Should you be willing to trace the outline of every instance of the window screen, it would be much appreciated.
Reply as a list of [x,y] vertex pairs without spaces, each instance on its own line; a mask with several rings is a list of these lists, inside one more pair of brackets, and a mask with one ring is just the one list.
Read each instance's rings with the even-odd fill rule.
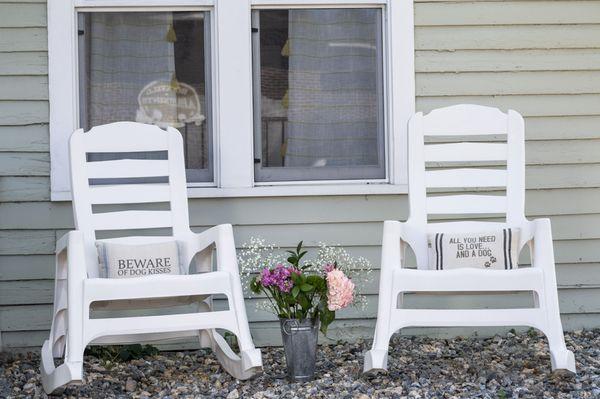
[[[92,12],[78,14],[80,98],[80,126],[86,130],[98,125],[119,121],[134,121],[158,125],[162,127],[173,126],[183,134],[187,177],[189,182],[213,182],[210,83],[209,14],[205,12]],[[114,154],[91,154],[90,161],[114,158]],[[124,156],[153,158],[156,154],[137,153]]]
[[382,56],[382,14],[380,9],[323,9],[257,10],[252,15],[253,35],[255,180],[260,182],[279,181],[374,179],[385,179]]

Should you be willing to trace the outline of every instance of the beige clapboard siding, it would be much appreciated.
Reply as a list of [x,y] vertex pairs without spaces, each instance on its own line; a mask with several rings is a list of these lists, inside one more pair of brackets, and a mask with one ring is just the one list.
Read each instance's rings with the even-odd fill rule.
[[523,49],[558,49],[581,48],[600,48],[600,24],[592,25],[519,25],[515,26],[509,25],[485,26],[455,26],[415,27],[415,50],[500,50]]
[[495,96],[489,95],[465,96],[429,96],[417,98],[417,110],[425,112],[438,108],[461,103],[485,105],[500,108],[505,111],[509,109],[513,109],[518,110],[524,117],[535,116],[580,116],[600,115],[600,93],[598,94],[589,94],[567,95],[562,94],[552,95],[499,95]]
[[21,176],[17,177],[13,176],[4,177],[0,176],[0,202],[25,201],[49,201],[50,197],[49,181],[49,177],[39,177]]
[[416,50],[415,55],[415,68],[418,73],[435,72],[504,72],[527,71],[595,71],[600,69],[600,53],[595,49],[576,48],[574,49],[554,49],[550,51],[546,49],[508,50],[454,50],[450,51],[430,50]]
[[49,153],[36,153],[6,152],[4,153],[0,153],[0,176],[49,176],[50,168]]
[[0,100],[48,100],[48,78],[45,76],[0,76],[0,86],[3,90],[0,90]]
[[0,126],[0,152],[49,152],[49,133],[47,124],[35,124],[37,125],[21,126]]
[[470,1],[458,2],[416,2],[415,7],[415,26],[445,26],[454,25],[458,26],[471,25],[515,25],[562,24],[600,24],[600,4],[596,1],[506,1],[474,2]]
[[48,71],[48,58],[46,52],[38,51],[40,52],[16,52],[12,53],[6,52],[0,54],[0,76],[25,75],[47,75]]
[[[47,23],[46,5],[42,3],[20,4],[16,2],[12,4],[4,4],[0,3],[0,27],[7,28],[45,27]],[[14,18],[15,13],[19,14],[19,18]]]
[[528,187],[545,188],[586,187],[598,187],[600,180],[600,165],[594,164],[592,165],[558,165],[528,166],[526,173],[526,183]]
[[429,73],[417,73],[416,78],[417,96],[451,96],[474,95],[508,95],[531,94],[592,94],[600,92],[600,71],[546,71],[520,72],[493,72]]
[[526,133],[526,138],[528,141],[537,140],[569,139],[593,139],[600,138],[600,116],[593,116],[588,115],[584,116],[571,116],[549,117],[529,117],[525,119]]
[[47,51],[47,32],[46,28],[10,28],[0,27],[0,52],[19,52],[42,51]]
[[49,254],[42,255],[8,255],[0,256],[0,281],[21,280],[25,279],[29,280],[48,279],[54,278],[55,272],[55,263],[54,256]]
[[55,249],[56,236],[54,230],[0,230],[0,255],[20,255],[53,254]]
[[34,100],[20,101],[2,100],[0,103],[0,126],[18,126],[44,123],[48,123],[49,119],[49,106],[47,101],[43,100],[36,101]]

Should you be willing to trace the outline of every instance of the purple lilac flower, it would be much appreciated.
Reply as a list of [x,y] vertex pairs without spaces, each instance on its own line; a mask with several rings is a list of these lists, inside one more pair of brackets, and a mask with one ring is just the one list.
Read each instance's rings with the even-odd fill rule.
[[282,264],[278,264],[273,270],[266,268],[261,271],[260,278],[260,283],[265,287],[276,287],[282,292],[290,292],[293,286],[293,282],[291,278],[292,273],[300,274],[300,271],[292,267],[286,267]]

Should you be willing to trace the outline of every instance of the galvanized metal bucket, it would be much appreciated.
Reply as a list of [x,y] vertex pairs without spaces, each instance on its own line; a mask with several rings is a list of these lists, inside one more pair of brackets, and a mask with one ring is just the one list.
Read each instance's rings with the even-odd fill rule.
[[280,323],[283,342],[285,352],[288,376],[291,381],[298,382],[305,382],[314,379],[319,324],[318,320],[315,321],[307,319],[301,321],[297,319],[280,319]]

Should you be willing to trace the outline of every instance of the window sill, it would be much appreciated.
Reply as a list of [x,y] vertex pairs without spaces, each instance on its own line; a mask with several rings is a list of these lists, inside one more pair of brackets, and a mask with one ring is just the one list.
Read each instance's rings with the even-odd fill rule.
[[[195,187],[188,187],[188,198],[225,198],[248,197],[274,197],[297,196],[325,196],[348,195],[377,195],[408,194],[408,186],[404,184],[335,184],[327,185],[321,184],[319,185],[289,185],[261,186],[241,188]],[[53,191],[51,194],[51,201],[71,201],[71,193],[66,191]]]

